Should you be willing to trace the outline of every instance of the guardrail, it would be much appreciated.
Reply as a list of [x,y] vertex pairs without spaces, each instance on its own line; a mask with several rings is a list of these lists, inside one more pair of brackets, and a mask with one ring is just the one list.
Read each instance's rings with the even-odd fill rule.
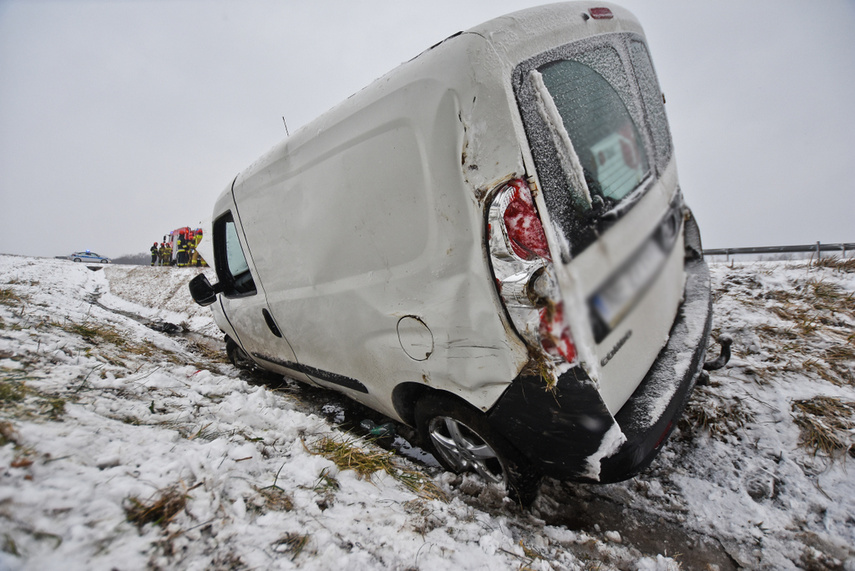
[[731,255],[746,254],[768,254],[791,253],[816,253],[818,258],[822,256],[822,252],[842,252],[842,257],[846,257],[847,251],[851,252],[855,250],[855,243],[822,244],[820,241],[814,244],[808,245],[780,246],[733,248],[705,249],[703,252],[705,256],[724,255],[729,260]]

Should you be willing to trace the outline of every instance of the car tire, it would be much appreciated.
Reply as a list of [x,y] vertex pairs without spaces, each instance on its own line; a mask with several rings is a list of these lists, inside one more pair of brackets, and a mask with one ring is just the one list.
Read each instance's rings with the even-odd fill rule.
[[233,340],[229,337],[226,337],[226,351],[230,362],[239,369],[248,370],[253,370],[256,366],[254,362],[240,346]]
[[74,258],[73,261],[76,262],[81,262],[81,259],[79,258]]
[[436,459],[445,469],[457,473],[472,471],[489,483],[497,483],[504,486],[510,498],[525,507],[531,505],[537,495],[541,478],[527,459],[491,427],[486,415],[456,398],[437,394],[430,394],[419,400],[415,410],[415,421],[421,440],[430,446]]

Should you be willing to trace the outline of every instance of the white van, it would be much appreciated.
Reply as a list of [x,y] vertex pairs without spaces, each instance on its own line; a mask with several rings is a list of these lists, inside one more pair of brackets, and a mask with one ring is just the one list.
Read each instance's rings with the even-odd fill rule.
[[700,373],[711,324],[710,286],[696,224],[681,195],[663,101],[640,25],[630,13],[612,4],[576,2],[524,10],[454,35],[381,78],[286,139],[237,176],[216,201],[213,216],[214,263],[219,282],[214,287],[201,275],[190,284],[195,300],[212,305],[216,321],[225,334],[231,358],[335,390],[416,429],[447,469],[474,470],[490,481],[502,482],[523,502],[532,501],[541,475],[578,481],[611,482],[629,478],[648,465],[671,430]]

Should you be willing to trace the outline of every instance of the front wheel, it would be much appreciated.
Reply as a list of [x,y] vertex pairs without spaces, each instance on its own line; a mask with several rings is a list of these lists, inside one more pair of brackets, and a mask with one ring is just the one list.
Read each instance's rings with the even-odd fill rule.
[[417,402],[415,414],[416,423],[422,440],[431,444],[437,460],[448,470],[457,473],[474,472],[487,482],[502,484],[511,498],[525,506],[530,505],[535,499],[540,482],[540,477],[523,456],[500,435],[493,430],[484,414],[457,399],[440,395],[428,395]]
[[229,360],[233,365],[239,369],[248,370],[252,370],[256,368],[256,365],[249,356],[234,340],[227,336],[226,339],[226,349]]

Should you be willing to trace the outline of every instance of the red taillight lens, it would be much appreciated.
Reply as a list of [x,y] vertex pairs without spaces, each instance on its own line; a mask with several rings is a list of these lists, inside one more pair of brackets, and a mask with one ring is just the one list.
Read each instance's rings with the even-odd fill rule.
[[514,253],[524,260],[533,260],[537,258],[551,260],[545,233],[534,206],[530,191],[524,181],[516,180],[508,184],[508,190],[511,191],[510,201],[503,215],[503,219],[507,236]]
[[518,179],[507,183],[496,192],[488,209],[487,236],[493,271],[499,294],[514,325],[522,337],[535,352],[545,358],[544,362],[550,363],[556,376],[561,362],[573,365],[577,359],[577,352],[563,314],[564,309],[559,288],[553,276],[553,266],[545,231],[534,202],[532,193],[526,181]]
[[559,302],[555,306],[540,309],[540,327],[539,331],[541,343],[545,351],[554,357],[561,357],[568,363],[573,363],[576,358],[577,352],[568,327],[565,323],[563,313],[563,302]]

